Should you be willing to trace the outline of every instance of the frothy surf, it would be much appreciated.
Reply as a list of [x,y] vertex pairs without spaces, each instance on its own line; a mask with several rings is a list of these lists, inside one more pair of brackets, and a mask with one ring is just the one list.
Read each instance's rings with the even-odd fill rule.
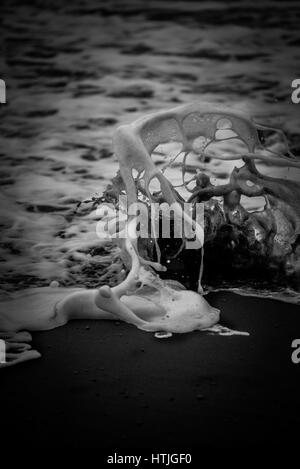
[[[125,225],[126,235],[119,243],[119,252],[115,258],[127,258],[128,275],[124,269],[116,271],[124,277],[114,286],[106,285],[96,289],[58,287],[55,280],[50,287],[30,289],[20,293],[14,293],[1,302],[0,330],[15,332],[22,330],[46,330],[66,324],[70,319],[120,319],[144,331],[155,333],[157,338],[168,338],[174,333],[184,333],[200,330],[225,336],[248,334],[226,328],[218,324],[220,311],[209,305],[202,295],[201,274],[203,270],[201,257],[199,271],[198,293],[185,289],[182,285],[160,279],[155,270],[162,271],[167,270],[161,265],[160,246],[155,242],[157,260],[145,259],[140,255],[137,240],[137,219],[130,215]],[[270,178],[259,176],[254,171],[253,160],[258,159],[265,163],[300,168],[299,162],[291,153],[288,157],[266,150],[261,153],[254,153],[259,144],[257,127],[248,117],[225,108],[206,104],[185,106],[148,116],[128,126],[123,126],[115,132],[114,149],[120,164],[120,172],[130,205],[138,200],[136,183],[142,184],[148,201],[155,201],[157,196],[149,190],[150,181],[155,178],[159,181],[161,195],[168,204],[174,207],[175,220],[181,217],[195,229],[195,234],[203,253],[204,237],[204,228],[183,212],[179,194],[152,161],[151,154],[161,143],[181,140],[184,157],[182,168],[183,187],[195,195],[187,186],[184,180],[186,168],[186,155],[195,152],[194,141],[199,135],[215,140],[219,122],[225,120],[230,122],[230,130],[247,146],[247,152],[242,154],[246,164],[240,170],[248,169],[247,178],[252,183],[245,186],[245,178],[237,176],[235,181],[229,183],[229,190],[236,193],[238,186],[241,192],[251,196],[262,194],[266,196],[271,185],[273,197],[275,187]],[[283,191],[276,182],[278,189],[275,195],[283,198],[286,204],[290,202],[290,217],[294,222],[295,237],[299,226],[299,218],[290,199],[289,188]],[[221,195],[217,186],[197,184],[201,181],[197,175],[193,180],[199,195],[203,189]],[[85,250],[97,247],[96,240],[85,235],[87,228],[81,232]],[[29,231],[27,221],[20,218],[11,228],[15,233],[19,230]],[[78,249],[73,252],[75,263],[84,260],[86,251]],[[243,215],[245,211],[238,198],[231,208]],[[225,160],[238,160],[241,156],[225,154],[213,157]],[[28,344],[20,348],[20,360],[28,359]],[[50,249],[47,243],[35,243],[33,249]],[[39,211],[51,212],[50,208],[40,207]],[[18,358],[13,355],[9,361],[18,363]],[[279,205],[273,201],[272,207],[279,211]],[[42,230],[44,220],[36,220]],[[132,176],[134,168],[138,173],[137,177]],[[228,185],[221,190],[228,193]],[[52,217],[48,213],[46,222]],[[57,244],[61,250],[60,239]],[[251,180],[254,173],[255,181]],[[204,155],[202,146],[200,152]]]

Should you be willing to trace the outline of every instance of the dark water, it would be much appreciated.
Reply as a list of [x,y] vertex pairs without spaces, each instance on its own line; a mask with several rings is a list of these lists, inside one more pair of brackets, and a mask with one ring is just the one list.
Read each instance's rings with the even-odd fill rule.
[[[112,152],[111,139],[114,130],[120,123],[129,122],[146,113],[172,107],[181,103],[208,101],[225,104],[252,114],[259,121],[280,127],[286,132],[294,152],[300,155],[300,106],[291,103],[291,81],[300,76],[300,4],[296,1],[242,2],[124,1],[76,1],[64,5],[59,1],[8,1],[2,6],[3,30],[3,62],[1,76],[7,83],[7,105],[1,105],[1,225],[2,230],[0,255],[2,288],[3,292],[34,285],[47,285],[53,279],[63,284],[98,285],[100,275],[111,260],[95,234],[96,214],[90,212],[74,218],[70,215],[77,202],[103,190],[116,171],[118,165]],[[208,174],[214,178],[228,176],[230,169],[227,164],[208,168]]]

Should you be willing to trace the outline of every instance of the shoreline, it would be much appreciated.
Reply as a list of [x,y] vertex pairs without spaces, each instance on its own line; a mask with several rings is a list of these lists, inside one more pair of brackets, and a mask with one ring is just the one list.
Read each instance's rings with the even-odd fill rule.
[[197,445],[196,447],[250,445],[283,440],[296,441],[300,418],[299,387],[300,367],[291,362],[291,343],[300,333],[300,311],[295,305],[220,292],[208,294],[210,302],[221,309],[221,324],[251,333],[249,337],[238,336],[224,337],[198,332],[174,336],[170,339],[160,340],[129,325],[115,321],[74,321],[53,331],[33,333],[33,345],[43,354],[41,359],[2,370],[1,398],[3,410],[2,418],[5,423],[5,434],[0,436],[4,445],[13,439],[29,447],[70,447],[128,448],[173,447],[180,448]]

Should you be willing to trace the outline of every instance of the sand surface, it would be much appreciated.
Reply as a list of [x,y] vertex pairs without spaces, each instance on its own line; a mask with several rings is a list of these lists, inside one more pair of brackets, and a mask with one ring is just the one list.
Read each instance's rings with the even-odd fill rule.
[[31,447],[91,447],[116,449],[121,448],[184,449],[192,446],[200,452],[207,447],[222,448],[262,445],[294,445],[297,440],[300,421],[299,386],[300,368],[291,361],[291,343],[300,327],[298,306],[283,304],[277,301],[245,298],[229,293],[215,293],[210,296],[211,301],[222,310],[223,324],[234,328],[238,327],[250,333],[249,337],[220,337],[197,332],[159,341],[151,334],[139,332],[133,327],[116,322],[79,321],[49,332],[34,334],[34,345],[44,354],[40,360],[1,371],[1,420],[5,422],[5,433],[0,436],[4,445],[12,438]]

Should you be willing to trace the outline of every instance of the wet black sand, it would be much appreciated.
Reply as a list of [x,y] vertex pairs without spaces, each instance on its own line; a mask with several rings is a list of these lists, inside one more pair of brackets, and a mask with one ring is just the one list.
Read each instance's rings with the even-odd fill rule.
[[300,421],[300,366],[291,362],[291,342],[300,336],[300,314],[297,306],[276,301],[242,297],[228,293],[210,294],[210,302],[222,309],[222,324],[251,333],[249,337],[237,336],[225,337],[196,333],[177,336],[169,340],[157,340],[150,334],[141,332],[128,325],[110,322],[80,321],[52,331],[34,334],[34,344],[43,354],[42,359],[1,371],[1,420],[4,424],[5,434],[0,436],[3,446],[12,441],[32,447],[91,447],[116,449],[121,448],[176,448],[177,452],[184,448],[196,447],[198,451],[210,446],[215,448],[281,444],[295,445]]

